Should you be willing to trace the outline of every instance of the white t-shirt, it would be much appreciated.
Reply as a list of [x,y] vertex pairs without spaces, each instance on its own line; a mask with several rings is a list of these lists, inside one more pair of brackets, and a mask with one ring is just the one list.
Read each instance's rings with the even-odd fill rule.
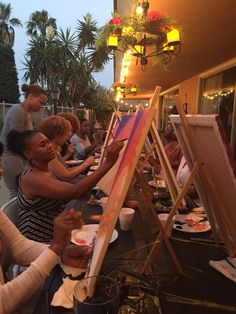
[[183,187],[190,175],[190,171],[185,159],[184,155],[181,159],[179,167],[177,171],[177,173],[176,178],[179,186],[182,187]]
[[85,139],[83,139],[76,134],[75,134],[71,137],[70,141],[73,146],[74,146],[75,150],[81,157],[85,157],[85,149],[91,145],[91,143],[87,135],[85,135]]

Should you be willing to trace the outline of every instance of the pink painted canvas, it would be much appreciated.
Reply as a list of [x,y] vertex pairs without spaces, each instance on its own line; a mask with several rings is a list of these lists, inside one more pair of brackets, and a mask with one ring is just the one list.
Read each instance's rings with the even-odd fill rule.
[[[151,108],[138,112],[136,116],[134,116],[134,123],[121,161],[114,180],[112,186],[106,207],[104,208],[104,212],[96,238],[94,250],[89,271],[89,276],[97,275],[99,273],[110,239],[118,218],[121,207],[122,207],[134,173],[137,162],[146,139],[152,121],[154,117],[155,109],[156,108],[152,107]],[[123,132],[116,138],[120,138],[121,134],[124,136]],[[127,136],[128,132],[124,135]]]
[[[114,141],[115,140],[122,140],[127,139],[129,138],[135,123],[136,116],[134,115],[122,115],[121,120],[117,122],[112,132]],[[109,195],[112,187],[112,184],[116,175],[122,159],[123,158],[123,154],[125,150],[125,147],[124,147],[120,153],[120,155],[116,163],[108,173],[101,179],[97,185],[105,194]],[[127,142],[124,142],[125,146]]]

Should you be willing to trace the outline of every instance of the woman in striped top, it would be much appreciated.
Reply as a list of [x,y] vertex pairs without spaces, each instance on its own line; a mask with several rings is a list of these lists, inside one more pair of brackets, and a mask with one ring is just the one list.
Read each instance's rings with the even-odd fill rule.
[[58,180],[51,172],[48,167],[49,162],[55,158],[55,152],[47,137],[41,133],[36,131],[30,131],[18,132],[14,130],[9,133],[8,140],[8,148],[14,153],[19,155],[27,160],[31,166],[22,176],[20,182],[20,187],[18,195],[19,210],[18,215],[18,226],[21,232],[27,237],[31,239],[46,243],[50,242],[52,238],[53,228],[53,219],[59,212],[63,210],[63,203],[68,200],[81,198],[80,197],[95,186],[100,179],[109,171],[116,161],[123,144],[122,142],[118,141],[112,143],[107,150],[107,156],[104,162],[94,173],[75,184]]

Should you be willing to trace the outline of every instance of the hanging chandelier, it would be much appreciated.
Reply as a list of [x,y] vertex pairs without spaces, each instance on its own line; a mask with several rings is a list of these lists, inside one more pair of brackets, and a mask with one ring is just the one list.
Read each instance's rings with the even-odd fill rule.
[[151,59],[163,65],[168,64],[172,59],[172,57],[178,55],[181,50],[180,34],[178,28],[171,20],[167,14],[154,10],[149,12],[149,1],[143,1],[138,3],[138,5],[134,11],[134,13],[129,16],[124,17],[117,14],[113,14],[113,18],[100,29],[100,35],[97,41],[97,46],[102,46],[106,45],[111,51],[120,51],[124,53],[129,51],[130,55],[136,58],[136,65],[140,64],[143,70],[145,70],[149,59]]

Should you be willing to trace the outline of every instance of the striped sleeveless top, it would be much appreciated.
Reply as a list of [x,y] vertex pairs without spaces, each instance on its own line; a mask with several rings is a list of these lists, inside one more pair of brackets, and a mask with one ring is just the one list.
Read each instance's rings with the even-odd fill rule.
[[[26,197],[23,192],[21,188],[21,184],[19,184],[18,196],[17,200],[19,208],[18,211],[17,223],[17,227],[24,236],[32,240],[49,244],[53,237],[53,220],[58,214],[64,210],[62,200],[54,199],[40,196],[33,200]],[[22,176],[26,174],[26,170],[22,175]]]

